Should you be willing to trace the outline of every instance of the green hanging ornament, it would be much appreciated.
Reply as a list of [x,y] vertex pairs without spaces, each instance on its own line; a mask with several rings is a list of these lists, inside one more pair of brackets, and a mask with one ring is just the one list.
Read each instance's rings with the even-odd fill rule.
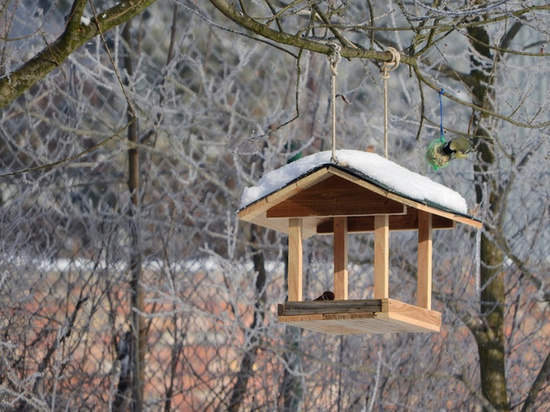
[[444,92],[443,88],[439,93],[440,111],[440,138],[432,141],[427,148],[426,155],[427,162],[436,170],[446,167],[451,160],[455,158],[466,158],[468,153],[472,150],[470,141],[466,138],[462,137],[457,137],[448,142],[445,139],[443,129],[443,116],[442,95]]
[[435,170],[446,167],[451,160],[455,158],[466,158],[468,153],[470,152],[472,148],[469,140],[463,137],[457,137],[448,142],[444,139],[443,135],[438,139],[436,139],[431,142],[426,152],[426,158],[428,162]]
[[436,170],[446,167],[451,159],[451,157],[443,152],[443,146],[447,143],[443,140],[439,139],[434,139],[429,145],[426,152],[426,158],[428,163]]

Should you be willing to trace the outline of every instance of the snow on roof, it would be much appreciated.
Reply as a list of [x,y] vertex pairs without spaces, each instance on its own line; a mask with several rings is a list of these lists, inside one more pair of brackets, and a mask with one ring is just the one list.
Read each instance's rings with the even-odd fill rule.
[[[358,172],[361,176],[391,192],[423,203],[446,209],[465,215],[467,214],[467,205],[465,200],[459,193],[428,178],[403,167],[374,153],[351,150],[339,150],[335,152],[338,160],[338,166],[345,170]],[[325,151],[308,156],[267,173],[259,180],[257,185],[244,190],[241,200],[241,209],[284,187],[289,183],[324,165],[333,165],[330,151]]]

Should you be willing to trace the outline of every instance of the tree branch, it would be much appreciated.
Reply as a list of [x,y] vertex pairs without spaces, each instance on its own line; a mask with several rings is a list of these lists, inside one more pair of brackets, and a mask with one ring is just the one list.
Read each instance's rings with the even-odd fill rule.
[[464,370],[462,373],[455,376],[458,380],[462,382],[471,394],[483,404],[484,411],[493,412],[498,412],[494,407],[487,399],[483,394],[479,392],[475,385],[471,382]]
[[[332,51],[331,47],[325,43],[311,40],[298,36],[287,33],[274,30],[239,12],[225,0],[209,0],[222,14],[239,25],[259,35],[279,43],[290,45],[298,48],[329,55]],[[391,53],[352,47],[343,43],[340,55],[345,58],[358,58],[369,59],[384,62],[390,62],[392,59]],[[409,64],[414,63],[414,59],[402,53],[400,63]]]
[[94,19],[91,24],[86,25],[81,20],[86,0],[75,0],[63,33],[51,44],[47,44],[39,53],[15,70],[0,79],[0,108],[5,107],[53,70],[61,65],[71,53],[97,35],[123,23],[138,15],[156,0],[144,0],[133,2],[122,2],[107,10],[99,13],[98,19]]
[[[209,0],[218,10],[228,18],[240,26],[272,41],[323,54],[329,54],[333,51],[327,43],[312,40],[291,34],[274,30],[265,25],[238,11],[225,0]],[[340,53],[342,57],[350,59],[355,58],[369,59],[381,62],[387,62],[391,61],[391,54],[388,52],[383,52],[361,48],[351,47],[348,43],[347,39],[341,39],[342,48]],[[446,93],[446,97],[464,106],[469,107],[486,115],[491,116],[505,121],[516,126],[532,129],[538,129],[549,126],[550,122],[528,123],[517,121],[508,116],[491,111],[472,103],[463,100]],[[421,82],[433,89],[439,91],[440,87],[423,75],[420,70],[416,57],[409,56],[406,54],[401,54],[400,62],[409,65],[416,74]]]
[[[515,120],[508,116],[487,109],[459,98],[449,93],[445,93],[444,96],[449,99],[459,104],[479,112],[486,116],[491,116],[502,120],[515,126],[531,129],[539,129],[547,127],[550,125],[550,121],[548,121],[537,123],[528,123]],[[417,64],[410,64],[419,80],[434,90],[438,91],[442,88],[422,74]]]

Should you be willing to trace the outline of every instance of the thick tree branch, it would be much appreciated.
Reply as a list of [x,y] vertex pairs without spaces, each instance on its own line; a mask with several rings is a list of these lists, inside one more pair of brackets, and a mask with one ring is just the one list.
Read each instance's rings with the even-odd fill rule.
[[463,373],[456,375],[455,378],[462,382],[471,394],[482,403],[484,410],[490,412],[498,412],[482,393],[480,393],[475,384],[468,379],[467,373],[463,372]]
[[[225,0],[210,0],[211,3],[222,13],[231,20],[244,28],[264,37],[276,42],[319,53],[329,55],[332,51],[332,49],[327,43],[315,41],[302,37],[283,32],[276,31],[239,12]],[[391,53],[352,47],[347,44],[342,44],[341,56],[345,58],[358,58],[369,59],[384,62],[388,62],[392,60]],[[401,55],[401,63],[407,64],[411,64],[415,61],[410,57],[406,55]]]
[[[228,18],[242,27],[275,42],[292,46],[318,53],[325,54],[329,54],[333,51],[327,43],[316,41],[284,32],[274,30],[267,26],[238,11],[225,0],[209,0],[215,7]],[[469,107],[487,116],[492,116],[519,127],[534,129],[550,126],[550,122],[528,123],[515,120],[512,117],[489,110],[473,103],[468,102],[446,93],[446,97],[464,106]],[[342,49],[340,53],[343,58],[357,58],[368,59],[380,62],[391,61],[391,53],[365,49],[356,47],[345,39],[341,39]],[[425,84],[435,90],[439,91],[441,87],[428,79],[421,71],[416,57],[409,56],[402,53],[400,63],[409,65],[418,77],[420,82]],[[452,75],[461,81],[466,82],[467,76],[463,78],[455,73]],[[334,25],[334,29],[340,26]]]
[[86,25],[81,20],[86,0],[75,0],[63,32],[52,44],[47,44],[38,54],[15,70],[0,79],[0,109],[6,106],[53,70],[61,65],[66,58],[77,49],[95,36],[127,21],[139,14],[157,0],[124,1],[109,9],[98,13],[98,19]]

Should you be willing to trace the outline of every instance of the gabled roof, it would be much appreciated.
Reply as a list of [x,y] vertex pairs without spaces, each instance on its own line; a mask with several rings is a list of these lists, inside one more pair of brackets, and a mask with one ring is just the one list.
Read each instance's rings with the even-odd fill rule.
[[418,228],[418,209],[433,214],[433,229],[453,228],[456,221],[479,228],[483,223],[465,214],[466,203],[458,193],[423,176],[419,175],[373,153],[343,150],[337,152],[338,164],[330,163],[330,152],[323,152],[307,157],[269,173],[260,180],[259,185],[245,191],[238,215],[240,219],[288,234],[288,219],[303,218],[303,234],[306,238],[316,234],[332,233],[332,216],[348,216],[348,232],[368,232],[374,230],[374,215],[390,214],[390,230],[414,230]]

